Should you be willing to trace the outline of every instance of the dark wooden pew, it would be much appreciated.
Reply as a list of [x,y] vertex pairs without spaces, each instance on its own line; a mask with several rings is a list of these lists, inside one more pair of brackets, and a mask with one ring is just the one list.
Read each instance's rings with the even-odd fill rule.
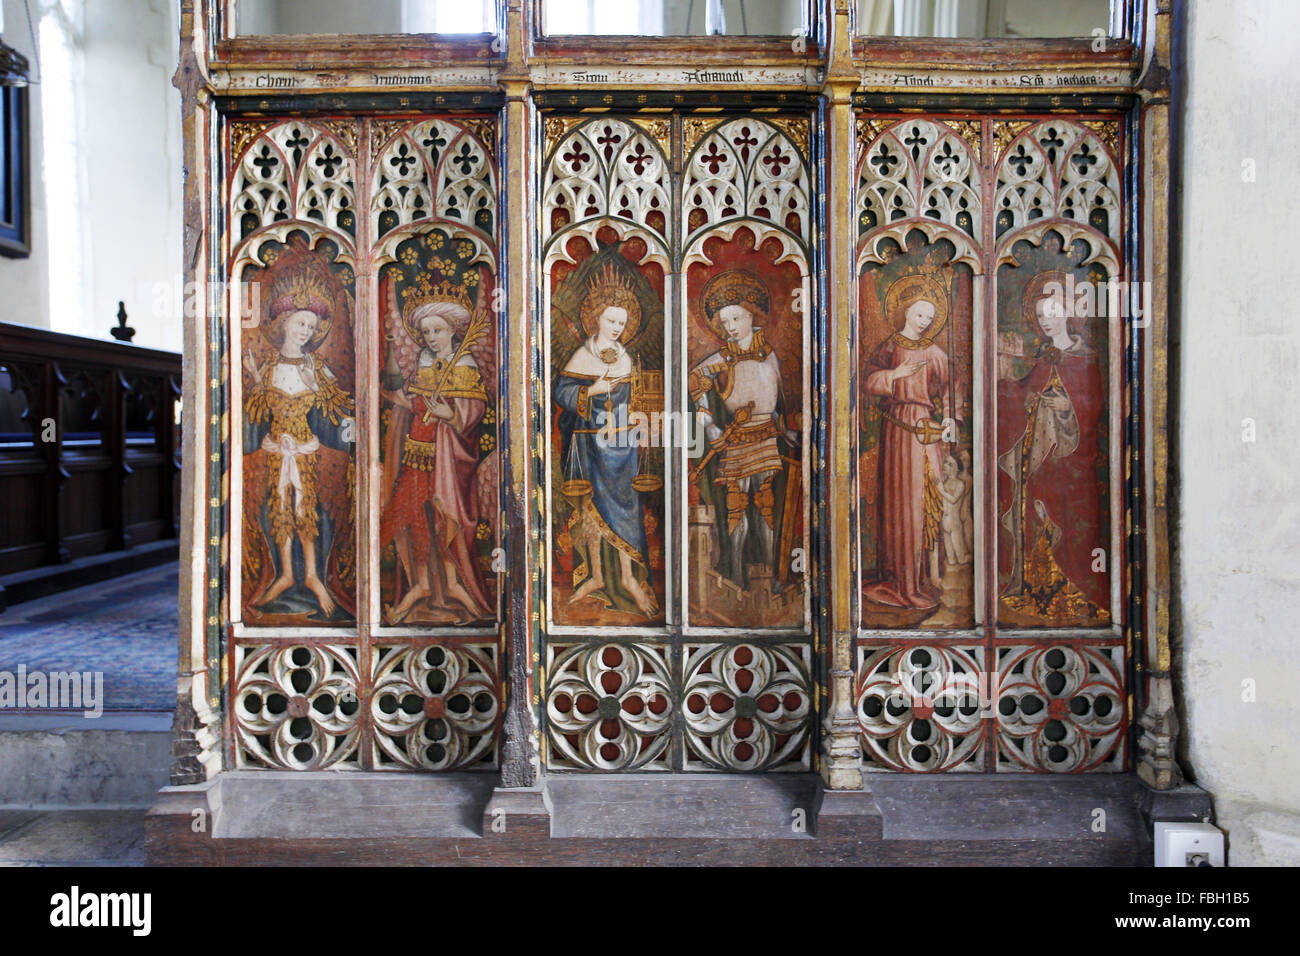
[[79,337],[0,322],[0,606],[174,559],[177,533],[180,469],[179,409],[182,361],[179,354]]

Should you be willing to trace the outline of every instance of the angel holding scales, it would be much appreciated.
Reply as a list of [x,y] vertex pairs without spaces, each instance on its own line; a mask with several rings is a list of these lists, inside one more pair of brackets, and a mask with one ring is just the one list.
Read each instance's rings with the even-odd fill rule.
[[572,526],[575,557],[571,604],[589,597],[603,598],[607,607],[654,617],[657,608],[648,574],[649,560],[641,495],[653,477],[639,474],[641,459],[638,443],[606,441],[611,422],[627,422],[629,410],[641,403],[640,386],[643,376],[638,362],[625,346],[638,333],[643,315],[636,292],[618,270],[607,266],[597,272],[581,304],[580,313],[586,340],[574,351],[554,383],[553,398],[560,411],[561,458],[564,478],[560,491],[576,505],[576,519]]

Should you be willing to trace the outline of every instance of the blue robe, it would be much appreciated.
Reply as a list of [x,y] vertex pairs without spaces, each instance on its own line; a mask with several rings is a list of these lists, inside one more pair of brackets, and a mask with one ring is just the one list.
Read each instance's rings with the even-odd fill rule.
[[559,375],[553,390],[554,401],[562,409],[558,422],[562,440],[561,459],[564,479],[585,479],[592,484],[592,504],[603,525],[601,536],[621,552],[627,554],[644,569],[649,567],[641,497],[631,484],[639,471],[639,448],[633,444],[623,447],[605,440],[598,433],[611,421],[616,425],[626,425],[631,394],[631,382],[620,383],[608,394],[590,397],[585,417],[579,413],[579,391],[596,380],[591,377],[567,373]]

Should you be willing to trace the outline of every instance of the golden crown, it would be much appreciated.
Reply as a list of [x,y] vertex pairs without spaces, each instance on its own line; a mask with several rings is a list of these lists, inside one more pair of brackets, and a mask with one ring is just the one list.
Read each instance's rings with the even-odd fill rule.
[[706,284],[703,291],[703,301],[706,315],[711,322],[721,309],[730,305],[743,305],[766,316],[770,310],[770,294],[765,284],[754,274],[745,270],[733,269],[717,275]]
[[423,270],[416,277],[412,284],[401,293],[403,301],[403,316],[408,317],[415,308],[433,302],[450,302],[459,305],[469,313],[473,313],[473,304],[465,283],[454,283],[450,279],[435,283],[431,274]]

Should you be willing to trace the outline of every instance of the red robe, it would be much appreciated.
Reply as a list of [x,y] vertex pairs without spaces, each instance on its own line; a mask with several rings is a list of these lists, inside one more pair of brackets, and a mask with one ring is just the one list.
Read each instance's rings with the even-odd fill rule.
[[[394,414],[392,424],[400,429],[409,419],[409,428],[402,437],[420,445],[413,447],[405,442],[396,448],[401,457],[392,498],[385,508],[380,529],[381,546],[391,542],[400,528],[409,529],[413,560],[418,564],[428,560],[431,550],[455,567],[457,576],[479,607],[471,609],[479,619],[492,616],[477,558],[476,534],[479,516],[474,478],[480,453],[476,428],[487,410],[476,368],[460,367],[455,370],[462,382],[454,378],[440,394],[455,413],[450,422],[426,413],[429,407],[423,394],[411,394],[412,409],[409,416]],[[426,502],[433,509],[433,527],[426,514]],[[475,380],[478,387],[463,387]]]
[[[942,505],[937,496],[937,484],[942,475],[943,445],[936,440],[926,444],[914,430],[920,421],[934,421],[933,394],[947,390],[950,368],[946,353],[934,343],[911,349],[900,343],[902,337],[897,334],[879,345],[870,358],[864,384],[865,396],[879,398],[882,415],[880,431],[877,542],[877,581],[864,587],[864,598],[890,606],[923,609],[939,605],[941,586],[929,578],[928,547],[937,541],[939,516],[933,512]],[[912,375],[888,384],[887,372],[917,358],[925,360],[926,366]],[[929,499],[929,520],[932,540],[927,541],[927,495]]]
[[[999,382],[998,415],[999,575],[1004,598],[1044,586],[1041,569],[1033,571],[1035,548],[1043,558],[1049,551],[1060,571],[1097,609],[1079,612],[1098,622],[1108,618],[1110,553],[1109,520],[1102,507],[1107,472],[1107,449],[1097,446],[1106,398],[1097,355],[1077,342],[1066,352],[1050,346],[1043,349],[1033,369],[1024,380]],[[1064,394],[1070,401],[1070,411],[1054,413],[1037,399],[1047,393]],[[1094,571],[1094,549],[1106,550],[1106,571]],[[1037,501],[1042,503],[1046,517],[1038,515]],[[1017,488],[1023,481],[1024,493],[1018,497]]]

